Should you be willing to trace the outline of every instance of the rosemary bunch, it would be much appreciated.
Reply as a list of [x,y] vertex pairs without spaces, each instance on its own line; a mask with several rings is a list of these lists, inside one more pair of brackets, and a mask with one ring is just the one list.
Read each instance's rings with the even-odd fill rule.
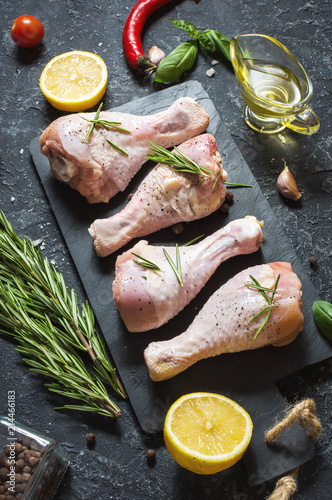
[[[24,360],[36,371],[57,380],[47,387],[51,390],[72,398],[85,401],[85,406],[69,405],[65,408],[76,408],[120,417],[121,413],[116,404],[110,401],[106,390],[100,378],[112,387],[119,396],[126,397],[125,392],[116,376],[115,370],[107,356],[103,341],[96,331],[93,311],[87,302],[79,309],[76,292],[67,290],[62,274],[57,271],[33,244],[30,239],[18,237],[2,211],[0,211],[0,223],[3,228],[0,232],[0,323],[5,329],[0,331],[11,334],[20,344],[18,350],[29,357]],[[90,356],[93,366],[91,374],[85,367],[78,351],[82,351]]]

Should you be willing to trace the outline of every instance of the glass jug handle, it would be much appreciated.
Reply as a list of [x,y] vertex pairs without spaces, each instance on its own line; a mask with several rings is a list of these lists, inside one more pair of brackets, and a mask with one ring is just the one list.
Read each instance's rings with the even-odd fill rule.
[[310,108],[306,108],[303,112],[283,119],[281,121],[285,126],[294,131],[302,134],[311,135],[317,132],[320,127],[320,123],[319,119],[315,113]]

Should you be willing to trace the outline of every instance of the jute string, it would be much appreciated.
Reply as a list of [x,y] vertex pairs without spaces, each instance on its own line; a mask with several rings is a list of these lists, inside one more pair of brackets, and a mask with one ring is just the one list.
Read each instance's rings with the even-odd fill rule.
[[[318,438],[320,436],[322,428],[320,423],[315,414],[316,406],[313,400],[309,399],[305,399],[294,406],[290,408],[283,420],[276,424],[273,428],[266,432],[265,436],[266,442],[270,445],[272,445],[280,434],[288,427],[298,422],[305,431],[308,437],[313,440]],[[280,478],[277,482],[274,490],[267,500],[289,500],[292,495],[297,491],[297,479],[299,471],[299,467],[288,473],[285,477]]]

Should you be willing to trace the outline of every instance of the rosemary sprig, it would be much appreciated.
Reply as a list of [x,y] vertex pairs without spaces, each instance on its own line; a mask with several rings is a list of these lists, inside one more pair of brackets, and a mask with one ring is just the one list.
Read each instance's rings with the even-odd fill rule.
[[139,261],[133,258],[133,260],[134,262],[141,266],[154,271],[158,271],[163,272],[158,265],[133,252],[131,252],[132,254],[142,260]]
[[99,116],[100,113],[103,105],[103,103],[101,103],[95,115],[94,120],[91,121],[91,125],[88,130],[84,140],[83,143],[87,142],[95,126],[95,121],[98,120]]
[[[248,184],[236,183],[224,181],[224,185],[234,187],[251,188],[254,186]],[[220,177],[221,173],[220,171],[217,176],[213,185],[212,189],[213,191]]]
[[[35,369],[38,362],[43,363],[43,368],[39,367],[46,376],[56,373],[58,391],[65,395],[70,392],[78,398],[87,402],[87,386],[94,393],[97,403],[92,403],[90,394],[91,411],[96,411],[95,404],[102,405],[103,409],[115,407],[109,414],[119,416],[119,409],[108,398],[102,403],[100,388],[104,394],[108,394],[98,375],[115,390],[119,396],[126,397],[125,392],[116,376],[116,372],[107,356],[103,341],[96,331],[93,311],[87,302],[79,309],[76,292],[67,290],[62,274],[56,271],[41,254],[40,249],[34,247],[33,243],[25,237],[21,240],[16,234],[2,211],[0,211],[0,224],[4,227],[0,231],[0,323],[3,333],[10,333],[19,343],[19,350],[29,356],[29,364]],[[93,373],[89,375],[77,351],[88,353],[93,363]],[[80,381],[74,384],[73,371],[79,369]]]
[[98,125],[108,130],[111,128],[115,129],[124,133],[131,134],[131,131],[123,128],[118,125],[121,125],[121,122],[116,122],[99,119],[95,117],[94,119],[88,119],[84,117],[81,116],[82,119],[89,122],[94,125]]
[[221,174],[221,170],[220,170],[214,182],[212,189],[212,191],[214,190],[219,179]]
[[199,175],[207,176],[207,174],[214,174],[213,171],[205,167],[199,165],[191,159],[183,152],[175,146],[176,153],[168,151],[166,148],[157,145],[150,141],[151,146],[148,147],[155,153],[153,154],[148,154],[145,159],[154,161],[154,162],[172,166],[174,171],[184,172]]
[[189,246],[205,236],[205,234],[202,234],[183,244],[182,246]]
[[[82,119],[91,123],[87,133],[83,142],[86,143],[88,140],[92,132],[96,125],[102,126],[104,128],[108,130],[111,128],[113,128],[121,132],[130,134],[132,132],[119,126],[122,122],[114,122],[98,119],[103,105],[103,103],[101,103],[96,113],[94,118],[90,120],[86,118],[81,116]],[[110,141],[106,139],[107,143],[122,154],[128,157],[128,153],[121,148]]]
[[[199,165],[191,159],[183,152],[179,148],[175,146],[176,153],[171,152],[165,148],[157,145],[150,141],[151,146],[148,148],[155,152],[152,154],[148,154],[145,159],[154,161],[154,162],[172,166],[174,171],[184,172],[209,177],[207,174],[214,174],[215,172],[205,167]],[[246,187],[251,188],[254,186],[247,184],[236,183],[230,182],[224,182],[225,185],[237,187]],[[212,189],[213,191],[221,175],[221,170],[218,174],[213,185]]]
[[118,151],[125,156],[128,156],[128,153],[124,150],[118,146],[116,145],[106,138],[106,142],[112,147]]
[[[251,323],[255,320],[260,316],[266,312],[267,313],[262,323],[256,332],[254,339],[254,341],[267,323],[272,311],[274,297],[277,291],[278,284],[280,279],[280,273],[277,277],[274,287],[271,289],[264,287],[251,275],[249,275],[253,282],[254,283],[245,283],[245,286],[260,291],[266,301],[269,304],[256,314],[250,321]],[[271,292],[271,296],[267,295]]]
[[236,183],[230,182],[225,182],[223,183],[227,186],[238,187],[249,188],[253,188],[253,186],[249,184]]
[[180,285],[183,286],[182,272],[181,267],[180,254],[178,244],[176,244],[176,263],[174,263],[174,262],[164,247],[163,251],[166,258],[173,270],[177,278]]
[[[172,259],[168,253],[164,248],[163,250],[165,256],[172,268],[176,275],[181,286],[183,286],[182,272],[181,268],[180,255],[178,244],[176,244],[176,264]],[[141,266],[151,270],[156,271],[164,272],[158,265],[133,252],[130,252],[135,256],[142,260],[133,259],[134,262]],[[183,247],[188,246],[192,244],[203,237],[205,236],[202,234],[182,245]]]

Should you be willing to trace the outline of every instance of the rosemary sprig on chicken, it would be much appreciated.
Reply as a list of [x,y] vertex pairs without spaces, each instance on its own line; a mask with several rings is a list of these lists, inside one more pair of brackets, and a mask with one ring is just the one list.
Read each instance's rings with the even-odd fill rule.
[[146,158],[155,162],[160,163],[171,166],[175,172],[184,172],[198,175],[209,176],[206,174],[214,174],[215,172],[205,167],[199,165],[185,154],[185,153],[175,146],[173,152],[169,151],[165,148],[157,145],[152,142],[149,143],[151,144],[150,149],[154,152],[147,155]]
[[[83,142],[86,143],[88,140],[96,125],[100,126],[108,130],[112,128],[125,133],[131,134],[131,131],[130,131],[121,127],[120,128],[121,122],[117,122],[100,119],[99,118],[100,113],[103,105],[103,103],[101,103],[93,119],[88,119],[81,116],[82,119],[90,123],[91,123]],[[112,147],[118,151],[123,155],[128,156],[127,152],[112,142],[108,139],[105,141]]]
[[181,263],[180,254],[178,244],[176,244],[176,261],[174,262],[164,247],[163,251],[165,256],[172,269],[175,274],[180,285],[183,286]]
[[135,256],[137,257],[141,260],[134,259],[132,260],[136,263],[141,266],[154,271],[158,271],[163,272],[160,268],[159,266],[147,259],[133,252],[130,252]]
[[[209,178],[209,174],[215,174],[215,172],[198,164],[190,158],[182,151],[178,147],[174,147],[175,152],[172,152],[163,147],[157,145],[150,141],[150,149],[155,153],[151,154],[148,154],[145,159],[148,159],[158,163],[171,166],[175,172],[183,172],[198,175],[202,175]],[[224,181],[224,184],[233,187],[245,187],[252,188],[253,186],[248,184],[228,182]],[[221,175],[221,171],[220,170],[215,179],[212,189],[214,189]]]
[[[252,289],[260,291],[260,292],[267,302],[267,305],[251,318],[250,322],[255,321],[259,317],[266,312],[265,318],[262,323],[257,330],[255,334],[254,341],[267,323],[271,314],[273,305],[273,301],[274,297],[277,292],[277,289],[280,278],[280,274],[279,274],[274,285],[273,289],[267,288],[263,286],[251,275],[249,276],[254,283],[245,283],[245,287],[246,286]],[[271,296],[267,295],[271,292]]]

